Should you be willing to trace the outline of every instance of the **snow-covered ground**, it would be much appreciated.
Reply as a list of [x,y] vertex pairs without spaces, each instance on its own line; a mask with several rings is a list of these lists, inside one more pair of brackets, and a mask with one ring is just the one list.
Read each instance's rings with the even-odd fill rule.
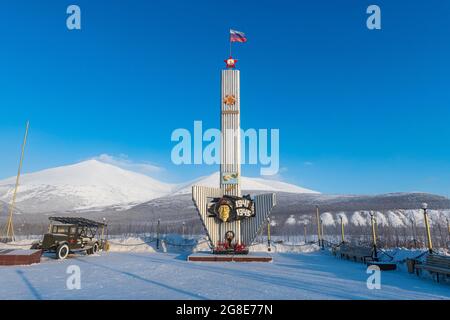
[[[45,257],[42,263],[30,266],[17,266],[0,267],[0,299],[450,299],[450,286],[436,283],[428,279],[420,278],[402,271],[383,272],[381,276],[381,290],[369,290],[366,285],[367,275],[365,265],[336,258],[325,252],[317,251],[306,253],[273,253],[273,263],[224,263],[186,262],[187,253],[160,253],[112,252],[91,256],[75,255],[64,261],[60,261]],[[79,266],[81,271],[81,290],[70,290],[66,288],[67,268],[72,265]]]

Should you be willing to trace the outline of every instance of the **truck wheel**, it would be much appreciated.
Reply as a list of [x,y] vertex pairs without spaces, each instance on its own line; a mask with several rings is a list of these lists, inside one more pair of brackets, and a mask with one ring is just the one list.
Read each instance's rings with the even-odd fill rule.
[[33,250],[39,249],[39,244],[40,246],[39,242],[34,243],[32,244],[30,249]]
[[56,251],[56,258],[62,260],[64,259],[68,256],[69,252],[69,246],[67,244],[63,244],[59,246],[58,247]]
[[97,243],[93,243],[95,244],[92,246],[93,247],[87,250],[86,251],[87,254],[90,255],[97,253],[99,248]]

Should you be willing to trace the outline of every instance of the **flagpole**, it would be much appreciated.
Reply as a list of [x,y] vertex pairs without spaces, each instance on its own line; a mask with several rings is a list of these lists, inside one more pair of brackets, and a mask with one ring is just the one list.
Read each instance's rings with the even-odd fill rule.
[[12,240],[10,241],[15,241],[14,229],[13,224],[13,215],[16,199],[19,183],[23,162],[23,161],[29,128],[29,121],[27,121],[26,126],[25,134],[22,146],[21,154],[18,171],[16,179],[15,187],[13,193],[13,195],[9,209],[9,215],[7,224],[6,229],[6,240],[7,242],[10,238]]
[[229,47],[230,57],[232,57],[232,46],[231,35],[231,31],[230,29],[229,40]]

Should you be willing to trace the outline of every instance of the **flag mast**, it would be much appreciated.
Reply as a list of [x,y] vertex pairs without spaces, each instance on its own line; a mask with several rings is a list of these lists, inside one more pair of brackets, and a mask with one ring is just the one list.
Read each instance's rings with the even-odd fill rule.
[[6,227],[6,240],[7,242],[10,238],[13,242],[14,240],[15,234],[14,236],[13,217],[13,213],[15,205],[16,198],[19,182],[23,161],[26,143],[27,141],[28,132],[29,128],[29,121],[27,121],[25,134],[22,146],[21,154],[18,171],[16,179],[15,189],[14,190],[13,195],[9,209],[9,215]]
[[232,57],[232,47],[231,34],[231,30],[230,28],[229,37],[229,51],[230,55],[228,56]]

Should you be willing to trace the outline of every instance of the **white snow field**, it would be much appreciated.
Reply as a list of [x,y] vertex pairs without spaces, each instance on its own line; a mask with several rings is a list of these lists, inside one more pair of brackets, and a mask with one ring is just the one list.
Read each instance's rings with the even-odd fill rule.
[[[0,299],[199,299],[390,299],[450,299],[450,285],[441,284],[400,271],[383,272],[381,276],[381,289],[369,290],[366,285],[367,276],[366,267],[362,264],[339,259],[323,252],[297,253],[274,253],[272,263],[240,263],[186,262],[186,253],[154,253],[110,252],[92,256],[70,256],[67,260],[59,261],[45,257],[42,263],[29,266],[14,266],[0,267]],[[68,277],[67,268],[72,265],[80,266],[81,273],[81,289],[69,290],[66,285]]]

